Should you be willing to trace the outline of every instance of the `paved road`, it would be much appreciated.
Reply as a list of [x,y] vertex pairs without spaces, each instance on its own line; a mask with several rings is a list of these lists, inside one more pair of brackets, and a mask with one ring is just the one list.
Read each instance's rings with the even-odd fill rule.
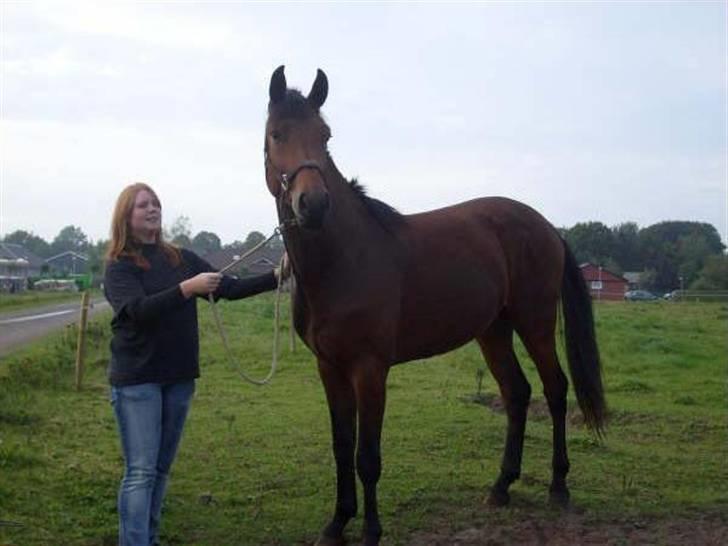
[[[21,347],[67,325],[79,321],[80,309],[80,296],[78,301],[63,303],[8,313],[0,314],[0,358]],[[110,307],[102,297],[92,301],[89,311],[89,317]]]

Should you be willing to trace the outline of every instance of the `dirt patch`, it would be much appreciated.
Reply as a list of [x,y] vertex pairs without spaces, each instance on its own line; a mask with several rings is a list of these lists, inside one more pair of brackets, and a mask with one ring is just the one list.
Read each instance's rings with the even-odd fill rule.
[[716,515],[706,516],[684,517],[673,519],[642,519],[600,522],[593,522],[580,515],[568,514],[556,519],[528,518],[515,523],[497,523],[478,528],[471,528],[454,532],[419,532],[412,537],[406,546],[495,546],[516,544],[521,545],[557,546],[576,545],[654,545],[679,546],[688,545],[715,546],[728,544],[728,519]]
[[[489,393],[481,393],[460,397],[464,402],[481,404],[495,413],[505,413],[505,407],[502,399],[500,395]],[[551,419],[550,411],[546,402],[543,398],[532,398],[529,404],[528,413],[528,419],[541,420]],[[571,424],[582,425],[584,424],[583,418],[577,409],[570,409],[567,415],[567,418]]]

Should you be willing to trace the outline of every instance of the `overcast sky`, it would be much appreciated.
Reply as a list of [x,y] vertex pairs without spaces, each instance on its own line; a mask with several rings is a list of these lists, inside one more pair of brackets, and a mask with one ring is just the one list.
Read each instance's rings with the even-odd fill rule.
[[130,3],[0,2],[1,116],[0,139],[0,236],[22,228],[50,240],[67,224],[77,225],[94,240],[108,237],[111,212],[118,193],[131,181],[147,181],[161,196],[166,226],[181,214],[190,217],[193,234],[208,229],[229,243],[255,229],[268,234],[276,224],[274,203],[264,184],[262,144],[270,74],[284,63],[289,84],[308,91],[319,66],[329,75],[329,97],[322,110],[334,134],[329,149],[343,175],[359,178],[371,194],[409,214],[481,196],[503,195],[527,202],[559,227],[597,220],[611,226],[632,220],[643,227],[665,219],[711,222],[728,243],[728,202],[726,86],[726,2],[647,2],[339,3],[146,2]]

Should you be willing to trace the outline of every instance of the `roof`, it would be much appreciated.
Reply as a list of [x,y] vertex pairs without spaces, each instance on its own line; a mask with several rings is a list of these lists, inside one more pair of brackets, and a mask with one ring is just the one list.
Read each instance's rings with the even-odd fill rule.
[[40,268],[45,264],[45,260],[27,249],[21,245],[13,243],[0,242],[0,258],[5,259],[21,259],[26,260],[31,268]]
[[583,276],[587,281],[600,280],[606,282],[622,282],[624,283],[629,282],[621,275],[617,274],[597,265],[588,262],[582,264],[579,266],[582,271]]
[[88,261],[88,257],[74,251],[69,250],[56,255],[46,259],[45,261],[49,263],[65,256],[70,255],[76,258],[84,261]]
[[[284,252],[284,247],[271,248],[267,246],[260,249],[251,255],[243,259],[236,267],[239,268],[253,269],[261,267],[267,267],[272,268],[278,265]],[[219,270],[227,266],[238,259],[247,252],[247,250],[233,249],[225,249],[205,254],[204,259],[210,263],[213,267]]]

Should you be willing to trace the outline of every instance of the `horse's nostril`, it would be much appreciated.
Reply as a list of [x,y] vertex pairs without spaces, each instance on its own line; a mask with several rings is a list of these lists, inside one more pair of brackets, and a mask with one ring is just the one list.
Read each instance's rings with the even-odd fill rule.
[[299,210],[303,212],[303,211],[307,210],[308,206],[306,196],[305,194],[301,194],[299,198]]

